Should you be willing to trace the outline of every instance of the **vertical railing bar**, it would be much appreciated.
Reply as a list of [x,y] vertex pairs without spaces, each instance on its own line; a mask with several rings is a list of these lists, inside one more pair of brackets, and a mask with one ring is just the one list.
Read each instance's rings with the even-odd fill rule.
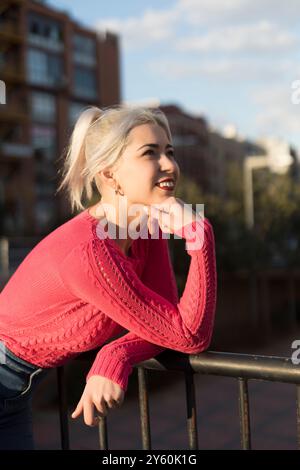
[[189,449],[193,450],[198,449],[198,443],[197,420],[196,403],[195,396],[194,375],[194,371],[185,371],[184,373],[185,377],[186,395],[187,422]]
[[62,450],[69,450],[70,448],[69,436],[68,419],[68,409],[67,402],[66,383],[65,370],[64,366],[58,366],[57,369],[57,383],[58,387],[59,409],[60,424],[61,440],[61,446]]
[[242,378],[238,378],[239,390],[239,406],[240,426],[241,442],[241,446],[243,450],[247,450],[251,449],[251,436],[250,421],[249,406],[248,383],[246,379]]
[[298,448],[300,451],[300,385],[296,385],[296,397],[297,415],[297,434]]
[[1,237],[0,240],[0,264],[1,274],[5,275],[5,276],[9,275],[10,268],[9,263],[9,250],[10,252],[9,245],[9,239],[6,237]]
[[150,424],[149,407],[148,384],[148,375],[147,370],[141,367],[138,367],[138,381],[139,399],[140,417],[141,423],[142,445],[143,450],[151,450],[151,437]]
[[289,310],[289,319],[291,328],[297,328],[297,322],[296,301],[295,282],[295,278],[293,272],[291,272],[288,277],[288,290]]
[[107,417],[100,417],[99,420],[98,428],[99,436],[99,444],[100,450],[108,450],[108,442],[107,423]]

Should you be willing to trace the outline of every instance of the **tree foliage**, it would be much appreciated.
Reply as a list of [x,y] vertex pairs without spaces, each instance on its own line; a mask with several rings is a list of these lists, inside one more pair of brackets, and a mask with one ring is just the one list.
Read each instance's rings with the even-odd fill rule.
[[218,269],[228,271],[244,269],[258,269],[274,267],[297,267],[300,262],[300,245],[299,241],[300,225],[300,185],[291,173],[281,175],[272,173],[268,170],[259,170],[254,172],[253,179],[254,201],[254,230],[247,229],[245,222],[243,179],[241,169],[236,165],[232,164],[227,167],[226,184],[227,189],[225,197],[203,192],[197,183],[181,174],[176,196],[188,203],[197,204],[203,203],[205,215],[213,225],[215,236]]

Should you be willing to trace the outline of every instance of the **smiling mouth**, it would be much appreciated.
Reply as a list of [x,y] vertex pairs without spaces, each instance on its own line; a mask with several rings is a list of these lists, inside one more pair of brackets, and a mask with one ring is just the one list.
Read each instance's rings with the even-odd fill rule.
[[173,181],[168,181],[164,182],[158,183],[155,185],[161,189],[165,190],[169,190],[169,191],[174,189],[175,187],[175,182]]

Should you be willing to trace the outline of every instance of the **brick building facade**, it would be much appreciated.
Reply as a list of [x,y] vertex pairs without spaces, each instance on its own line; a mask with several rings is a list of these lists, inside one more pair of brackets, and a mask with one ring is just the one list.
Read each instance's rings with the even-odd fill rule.
[[71,127],[80,111],[87,105],[108,106],[121,102],[119,40],[118,36],[109,32],[97,33],[80,25],[65,13],[51,8],[44,3],[27,0],[2,0],[0,7],[0,79],[6,84],[6,104],[0,104],[0,208],[1,212],[0,235],[27,235],[47,233],[52,227],[57,225],[69,215],[69,205],[62,195],[53,196],[58,184],[59,158],[65,148]]

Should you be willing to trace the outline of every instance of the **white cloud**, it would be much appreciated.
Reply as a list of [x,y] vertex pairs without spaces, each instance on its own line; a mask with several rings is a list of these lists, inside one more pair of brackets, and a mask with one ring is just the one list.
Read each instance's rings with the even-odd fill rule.
[[296,141],[300,149],[300,105],[291,104],[291,92],[292,94],[291,84],[286,83],[285,85],[279,85],[266,87],[257,89],[253,92],[251,97],[253,101],[259,108],[259,110],[255,117],[255,123],[258,133],[263,134],[276,135],[280,137],[289,136]]
[[261,21],[252,24],[230,27],[220,28],[216,30],[210,31],[201,35],[196,35],[180,39],[176,42],[176,49],[181,52],[191,51],[206,52],[218,51],[233,52],[268,52],[276,50],[276,52],[290,50],[300,43],[299,38],[287,30],[282,29],[276,25],[266,21]]
[[174,33],[174,26],[179,19],[179,13],[175,8],[173,11],[165,10],[160,10],[146,9],[141,17],[117,18],[106,18],[97,21],[95,25],[96,29],[101,30],[106,29],[120,34],[125,47],[129,49],[139,49],[160,42],[166,41],[173,37]]
[[[178,52],[195,51],[207,52],[216,51],[226,52],[247,51],[274,51],[278,52],[293,48],[300,42],[299,37],[291,30],[291,26],[298,19],[299,0],[290,0],[288,9],[280,0],[265,0],[259,3],[248,0],[178,0],[173,7],[167,10],[156,10],[148,7],[140,16],[134,16],[126,18],[105,18],[97,20],[95,24],[96,29],[103,30],[107,29],[119,34],[126,49],[137,50],[153,45],[165,44],[171,49],[175,48]],[[186,27],[190,29],[190,36],[181,36],[180,27],[183,32]],[[196,29],[190,25],[201,26],[201,33]]]
[[227,80],[239,82],[248,82],[255,80],[263,82],[280,80],[287,76],[295,77],[295,64],[290,60],[260,60],[257,58],[239,58],[192,60],[186,61],[179,58],[174,60],[162,59],[149,61],[147,65],[150,72],[156,75],[158,74],[165,78],[167,74],[168,78],[176,79],[203,78],[216,80],[221,85],[223,80]]
[[[150,79],[145,85],[146,94],[151,88],[152,75],[169,80],[171,90],[171,80],[182,80],[180,86],[188,89],[191,81],[198,80],[200,88],[203,78],[212,82],[211,93],[226,80],[226,88],[234,103],[235,99],[235,89],[237,85],[247,102],[237,104],[238,108],[249,109],[249,115],[244,116],[245,125],[251,127],[257,126],[254,132],[280,136],[297,136],[299,131],[300,105],[292,105],[290,97],[291,90],[288,83],[300,78],[300,68],[294,57],[300,42],[300,36],[298,28],[300,5],[300,0],[265,0],[258,2],[251,0],[174,0],[173,6],[168,10],[147,9],[140,15],[128,17],[102,18],[95,23],[98,30],[108,29],[118,33],[126,50],[124,56],[132,51],[148,49],[139,59],[143,61],[140,65],[146,68]],[[230,110],[222,110],[225,114],[220,117],[219,121],[228,121]],[[245,92],[256,87],[260,87],[253,96]],[[149,49],[152,57],[156,54],[157,59],[151,59],[146,55]],[[253,114],[253,102],[257,110],[257,116]],[[211,96],[212,103],[215,96]]]
[[233,24],[257,21],[258,18],[265,20],[279,22],[290,27],[298,25],[299,9],[299,0],[288,0],[288,2],[282,2],[282,0],[264,0],[260,2],[256,2],[251,0],[178,0],[176,7],[181,13],[182,17],[192,25],[203,25],[207,27],[218,24]]

